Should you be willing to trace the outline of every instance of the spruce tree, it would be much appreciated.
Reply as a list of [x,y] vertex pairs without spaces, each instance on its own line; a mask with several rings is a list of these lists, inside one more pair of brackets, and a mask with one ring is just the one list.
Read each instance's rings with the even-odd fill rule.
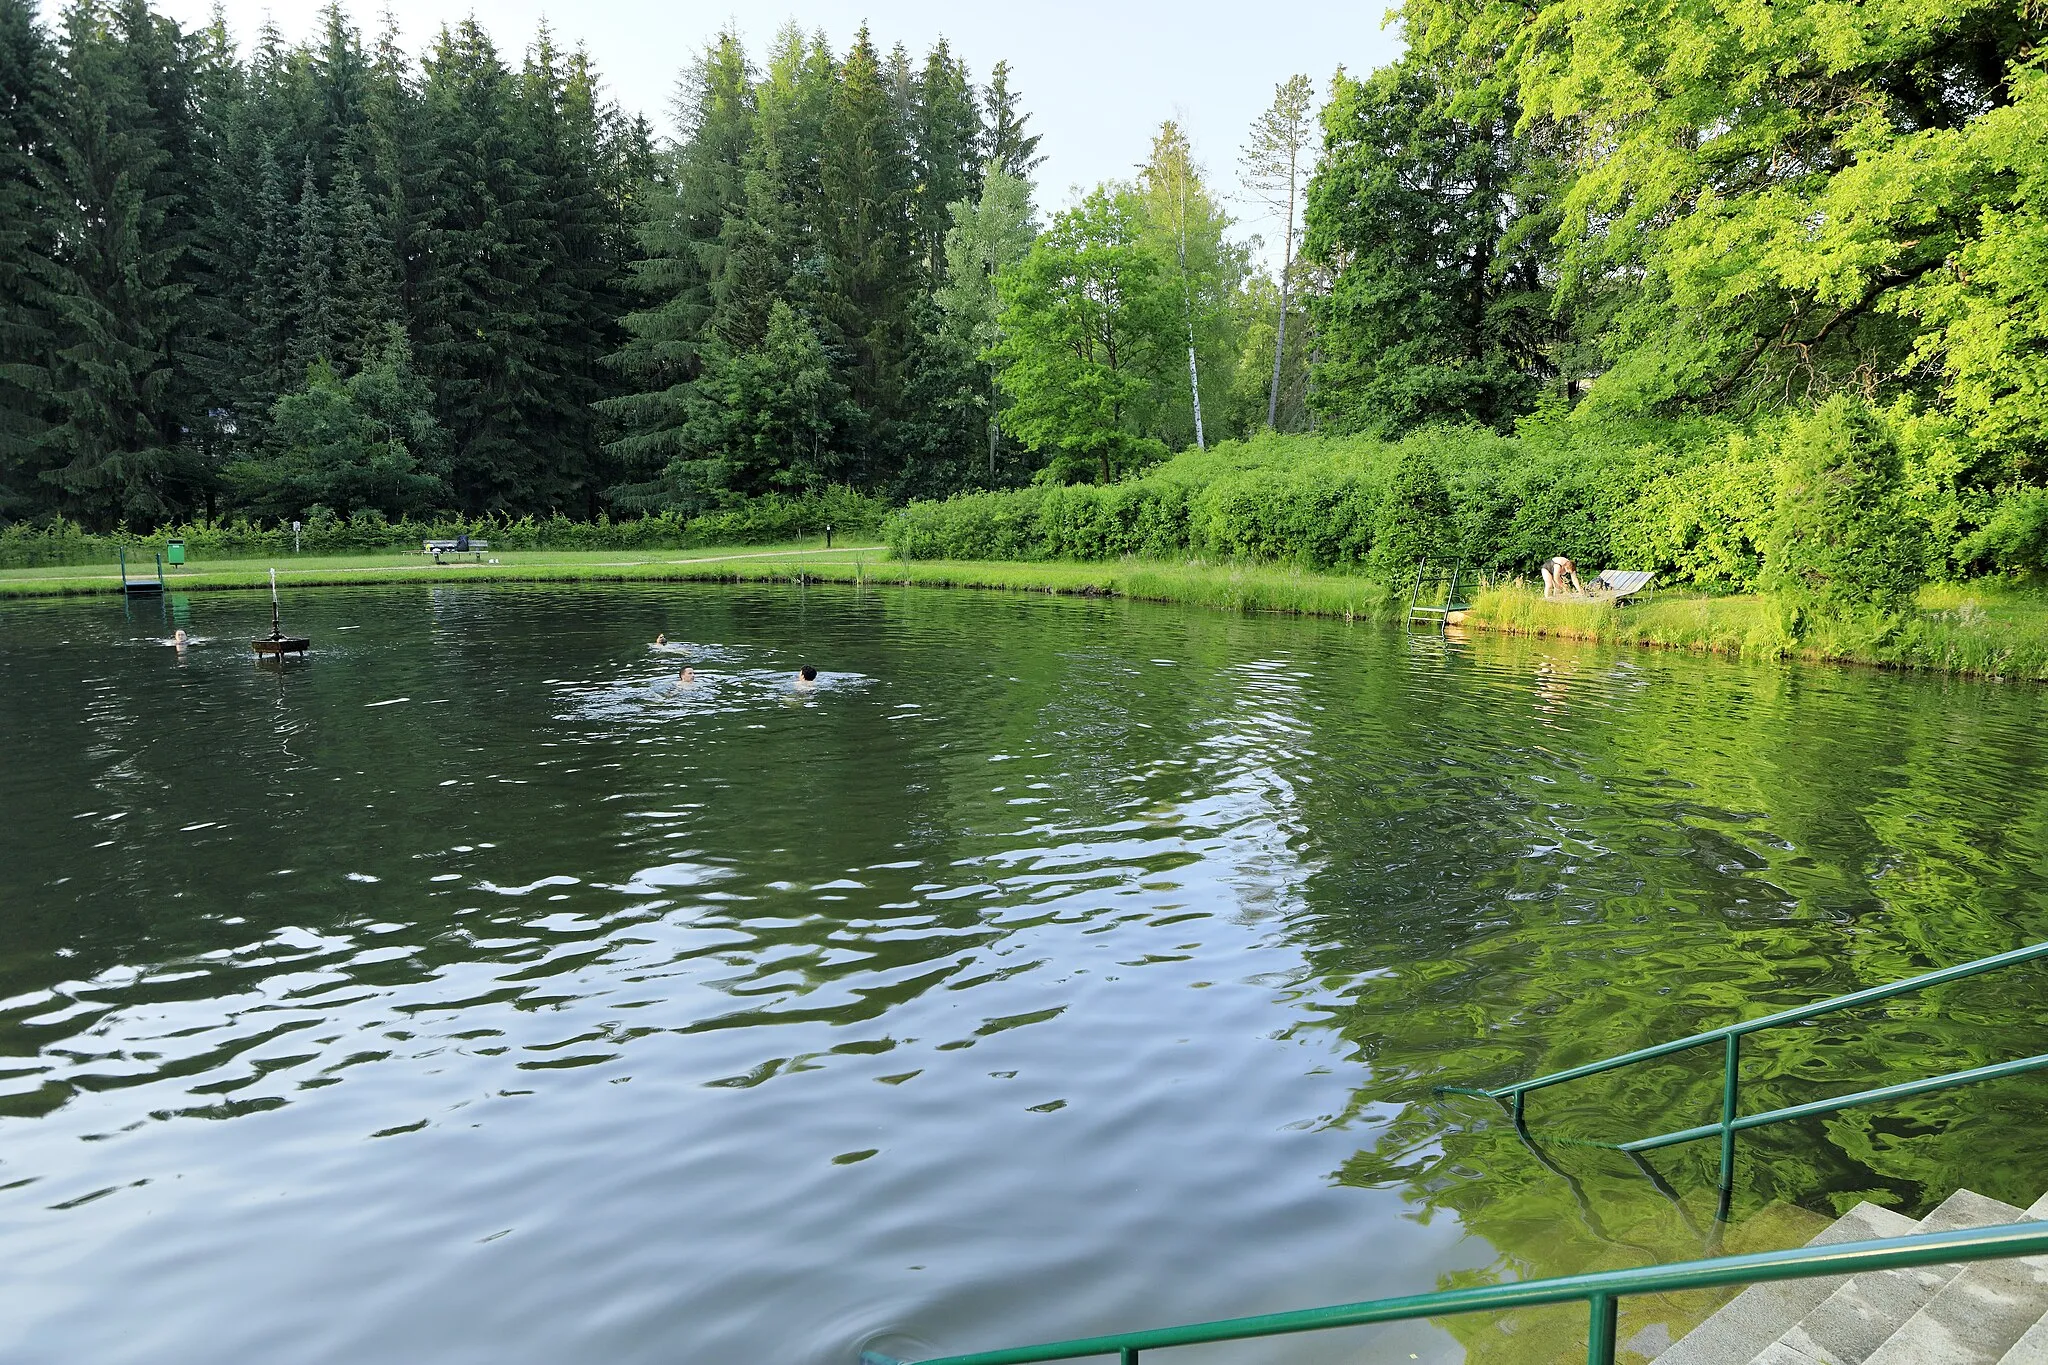
[[[661,469],[659,477],[633,491],[634,505],[664,504],[692,510],[743,489],[725,481],[744,478],[760,448],[746,436],[754,419],[744,408],[725,412],[725,405],[751,403],[755,380],[735,380],[737,374],[810,372],[789,358],[814,343],[840,388],[838,335],[820,313],[832,300],[821,221],[831,210],[822,188],[820,162],[837,89],[837,66],[823,40],[788,25],[777,35],[765,74],[754,86],[752,132],[743,157],[743,198],[727,212],[715,246],[702,257],[718,266],[710,287],[711,311],[696,335],[699,373],[648,401],[649,414],[661,421],[640,453],[643,470]],[[848,445],[858,409],[834,407],[833,468]],[[779,362],[759,361],[776,323],[778,304],[790,313],[778,332]],[[737,444],[731,451],[719,446],[728,437]],[[666,448],[667,464],[653,463]]]
[[729,218],[709,331],[735,350],[758,346],[766,334],[773,299],[786,296],[805,312],[815,316],[827,310],[830,287],[825,270],[825,223],[838,212],[825,193],[822,167],[839,88],[839,68],[821,35],[806,36],[792,24],[778,34],[765,76],[756,89],[756,135],[747,157],[744,212]]
[[680,458],[671,465],[668,478],[684,500],[702,502],[730,492],[752,497],[773,492],[816,492],[845,475],[846,443],[860,421],[814,324],[781,299],[771,304],[766,331],[758,348],[736,353],[715,342],[707,350],[705,372],[691,389],[690,420],[684,429]]
[[296,248],[292,274],[292,319],[290,356],[296,368],[303,370],[315,362],[335,358],[337,329],[333,293],[333,243],[326,205],[317,188],[313,163],[309,155],[302,172],[300,196],[296,214]]
[[566,67],[544,27],[528,57],[520,82],[518,100],[525,168],[531,173],[530,247],[536,267],[525,309],[537,319],[533,361],[537,391],[526,415],[527,438],[548,468],[546,476],[561,503],[584,515],[594,510],[597,414],[591,405],[607,393],[600,365],[617,344],[616,322],[622,303],[612,287],[621,263],[613,259],[615,236],[609,229],[610,209],[599,182],[603,114],[585,61]]
[[925,272],[927,290],[936,290],[944,279],[946,233],[952,225],[951,206],[957,202],[977,197],[980,190],[980,149],[983,133],[975,92],[965,65],[954,59],[942,38],[915,79],[910,111],[910,134],[915,180],[912,209],[917,256]]
[[70,515],[102,527],[124,518],[155,522],[182,509],[179,386],[171,354],[191,288],[181,272],[186,243],[178,234],[188,209],[176,187],[168,148],[185,140],[174,122],[181,112],[172,98],[184,72],[156,69],[153,63],[179,60],[174,31],[133,0],[112,11],[90,0],[77,0],[65,10],[59,73],[62,81],[52,123],[48,157],[38,165],[42,198],[60,245],[47,276],[55,340],[50,371],[56,421],[38,440],[61,506]]
[[689,386],[702,370],[702,350],[715,305],[715,289],[726,268],[728,223],[744,215],[748,158],[755,139],[755,76],[736,32],[722,31],[683,73],[675,104],[682,131],[678,145],[661,161],[639,225],[636,256],[630,265],[632,296],[640,305],[622,318],[627,339],[610,360],[626,392],[598,405],[618,430],[606,449],[619,481],[609,495],[622,505],[653,506],[664,500],[663,472],[680,453],[680,437],[688,416]]
[[415,323],[421,280],[429,264],[422,248],[424,230],[434,211],[432,187],[438,164],[428,128],[428,118],[412,66],[399,41],[394,19],[389,19],[374,48],[366,99],[366,147],[362,167],[366,192],[386,242],[399,309]]
[[253,140],[247,135],[249,96],[247,78],[224,20],[217,9],[210,23],[191,37],[197,151],[182,170],[193,205],[193,227],[188,260],[193,290],[178,361],[186,385],[187,440],[199,465],[201,509],[211,517],[221,488],[221,472],[255,431],[241,420],[243,376],[248,372],[250,269],[255,244],[246,219],[254,200]]
[[[820,172],[823,194],[833,210],[821,225],[829,287],[827,316],[846,350],[848,391],[878,430],[899,414],[907,336],[907,305],[918,290],[910,214],[913,178],[900,112],[865,27],[844,60],[827,127]],[[887,475],[881,450],[871,438],[851,470],[856,481],[871,488]]]
[[935,298],[941,311],[940,323],[958,353],[972,358],[974,391],[983,422],[980,442],[979,481],[989,487],[1027,473],[1014,458],[1005,462],[1001,417],[1004,400],[987,357],[1001,339],[998,277],[1026,258],[1037,232],[1029,182],[1007,173],[992,161],[984,165],[979,200],[962,200],[950,206],[952,223],[945,240],[946,280]]
[[528,440],[524,419],[539,404],[538,319],[526,306],[537,281],[532,176],[524,167],[513,80],[483,29],[472,19],[441,32],[425,65],[421,94],[431,161],[425,178],[432,216],[422,213],[414,236],[421,263],[414,308],[418,361],[437,393],[439,415],[453,442],[453,484],[459,503],[467,513],[560,507],[566,491],[543,473],[543,458]]
[[389,517],[430,513],[446,503],[445,440],[431,412],[431,392],[414,371],[402,331],[395,329],[365,356],[361,370],[346,378],[324,359],[312,364],[303,387],[278,399],[268,423],[275,451],[264,459],[240,461],[226,474],[243,507],[280,520],[301,516],[318,505],[344,516],[369,508]]
[[331,0],[319,11],[320,35],[318,48],[306,54],[306,67],[314,102],[310,112],[317,121],[309,131],[314,159],[323,184],[329,185],[357,158],[368,135],[371,69],[358,32],[337,0]]
[[400,308],[390,243],[370,201],[361,174],[353,165],[344,165],[334,180],[328,204],[333,256],[331,307],[335,359],[351,371],[359,366],[371,351],[384,343],[392,325],[400,320]]
[[247,259],[250,267],[246,317],[251,344],[245,381],[251,416],[258,422],[278,395],[304,378],[303,366],[294,355],[297,320],[294,273],[299,250],[299,217],[294,207],[286,173],[267,141],[257,150],[258,179],[254,212],[249,223],[255,249]]
[[897,500],[941,497],[992,482],[984,467],[983,451],[990,407],[986,387],[986,370],[963,330],[949,326],[940,304],[920,295],[910,303],[907,348],[904,367],[903,413],[889,428],[889,452],[894,473],[884,491]]
[[1041,136],[1024,131],[1030,115],[1019,111],[1020,96],[1010,88],[1008,62],[999,61],[992,67],[990,81],[982,96],[985,112],[982,157],[997,164],[1005,173],[1026,181],[1045,158],[1036,152]]
[[55,56],[28,0],[0,0],[0,519],[33,515],[46,508],[50,490],[37,479],[41,466],[39,439],[49,426],[49,356],[53,335],[45,291],[54,243],[50,216],[41,211],[36,164],[49,136]]

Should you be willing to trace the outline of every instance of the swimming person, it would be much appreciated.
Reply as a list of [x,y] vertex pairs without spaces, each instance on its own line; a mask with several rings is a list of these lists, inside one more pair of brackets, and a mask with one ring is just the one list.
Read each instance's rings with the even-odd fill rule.
[[654,645],[657,647],[665,647],[667,643],[665,638],[665,634],[658,632]]
[[1575,562],[1568,557],[1560,555],[1546,560],[1541,567],[1544,585],[1544,598],[1552,597],[1554,591],[1560,595],[1564,592],[1565,581],[1568,577],[1574,592],[1583,595],[1585,590],[1577,575]]
[[181,653],[187,649],[188,639],[184,630],[180,628],[175,630],[172,642],[176,650]]
[[686,665],[678,676],[678,687],[692,687],[696,680],[693,668]]
[[818,671],[813,665],[805,664],[800,669],[796,680],[793,685],[796,690],[806,692],[815,690]]

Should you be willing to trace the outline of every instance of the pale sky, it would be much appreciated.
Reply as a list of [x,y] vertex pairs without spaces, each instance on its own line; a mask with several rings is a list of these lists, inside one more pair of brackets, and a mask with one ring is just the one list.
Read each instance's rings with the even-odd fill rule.
[[[678,72],[725,21],[735,20],[757,59],[786,19],[823,31],[841,53],[864,18],[880,48],[901,41],[918,57],[942,34],[981,83],[996,60],[1007,58],[1047,160],[1038,172],[1040,205],[1054,210],[1070,202],[1070,188],[1128,174],[1147,153],[1151,134],[1163,119],[1177,116],[1188,130],[1215,190],[1235,193],[1239,146],[1253,118],[1270,103],[1275,84],[1298,71],[1312,76],[1319,103],[1338,64],[1359,75],[1399,55],[1398,32],[1381,24],[1386,0],[1302,0],[1279,8],[1149,0],[1041,0],[1015,5],[946,3],[942,0],[769,0],[736,9],[731,0],[473,0],[358,0],[346,5],[368,36],[386,7],[396,14],[408,48],[417,54],[440,25],[474,12],[514,64],[544,15],[561,45],[586,44],[614,98],[670,132],[668,106]],[[290,41],[308,35],[317,5],[269,0],[221,0],[231,28],[244,46],[269,14]],[[162,10],[187,25],[205,22],[213,0],[156,0]],[[1249,203],[1232,206],[1246,231],[1270,231]]]

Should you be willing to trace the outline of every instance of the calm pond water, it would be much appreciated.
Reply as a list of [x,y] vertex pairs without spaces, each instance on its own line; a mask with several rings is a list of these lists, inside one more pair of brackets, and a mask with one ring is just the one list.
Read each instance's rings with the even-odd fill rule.
[[[316,651],[279,672],[247,657],[269,605],[256,594],[200,595],[126,616],[106,600],[0,606],[0,1354],[6,1361],[846,1362],[864,1342],[912,1355],[1699,1254],[1712,1240],[1710,1150],[1665,1154],[1664,1188],[1586,1146],[1523,1147],[1483,1105],[1431,1098],[1436,1082],[1493,1083],[2048,936],[2048,763],[2042,690],[1805,669],[1026,596],[810,587],[470,588],[303,591],[285,613]],[[1787,1244],[1861,1196],[1917,1212],[1959,1183],[2024,1204],[2048,1186],[2047,1080],[2024,1078],[1769,1131],[1744,1142],[1732,1247]],[[2048,1049],[2039,971],[2026,969],[1773,1038],[1752,1050],[1745,1104],[1755,1108]],[[1570,1353],[1577,1312],[1434,1322],[1177,1354],[1203,1361],[1533,1361]],[[1716,1105],[1718,1059],[1704,1056],[1552,1093],[1533,1107],[1540,1134],[1626,1138],[1702,1120]],[[1651,1345],[1701,1304],[1630,1303],[1623,1333]],[[803,661],[825,670],[814,695],[787,685]],[[174,623],[201,639],[183,658],[162,643]]]

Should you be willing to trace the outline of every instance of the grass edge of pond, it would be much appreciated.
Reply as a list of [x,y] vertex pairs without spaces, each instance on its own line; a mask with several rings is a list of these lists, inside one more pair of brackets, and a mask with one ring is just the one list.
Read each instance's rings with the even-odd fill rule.
[[[896,560],[880,545],[821,550],[738,550],[679,558],[622,558],[611,551],[576,556],[507,554],[493,564],[408,563],[388,554],[337,558],[317,566],[279,565],[279,582],[295,588],[413,582],[605,583],[610,582],[807,582],[1016,591],[1110,597],[1238,612],[1304,615],[1388,624],[1402,619],[1405,595],[1367,577],[1283,567],[1138,560],[1104,562]],[[1756,595],[1720,596],[1671,592],[1625,607],[1545,599],[1527,587],[1514,584],[1480,591],[1462,625],[1471,630],[1678,650],[1750,660],[1843,663],[1997,680],[2048,681],[2048,599],[1996,584],[1934,584],[1922,589],[1919,613],[1892,637],[1876,643],[1826,631],[1807,641],[1789,640],[1769,599]],[[0,601],[117,593],[121,584],[94,565],[66,577],[43,571],[0,571]],[[197,567],[173,575],[168,586],[175,591],[237,590],[267,587],[270,560]]]

